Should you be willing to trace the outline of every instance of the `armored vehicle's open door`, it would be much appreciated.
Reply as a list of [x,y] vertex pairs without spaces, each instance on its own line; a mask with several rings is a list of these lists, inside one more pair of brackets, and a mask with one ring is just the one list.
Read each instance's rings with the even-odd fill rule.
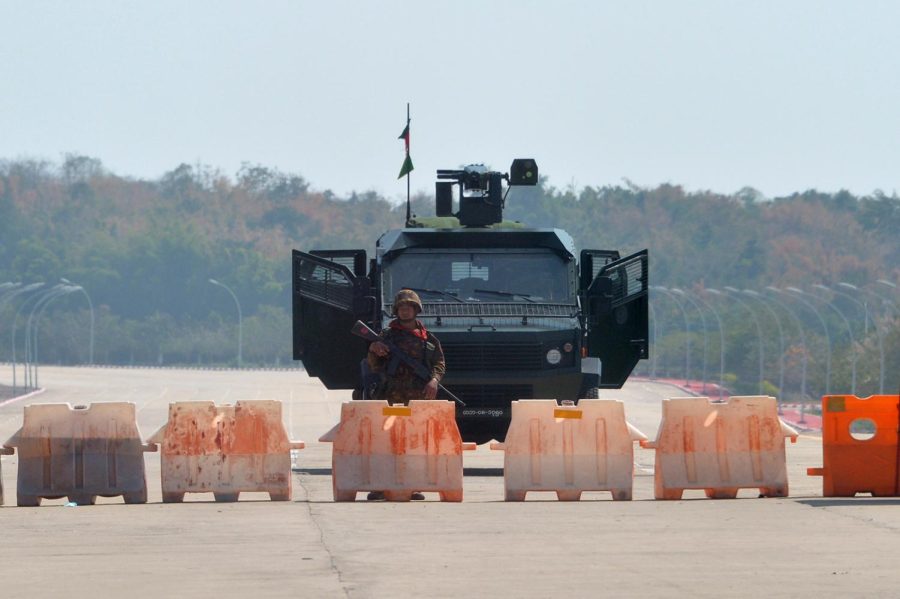
[[588,356],[599,358],[601,362],[600,388],[620,388],[640,359],[647,358],[649,354],[648,333],[648,253],[646,249],[625,257],[609,262],[598,269],[590,284],[583,292],[583,302],[587,331],[586,345]]
[[[364,250],[318,251],[313,254],[293,250],[292,260],[293,358],[302,361],[309,375],[320,378],[328,389],[351,389],[359,386],[359,363],[366,356],[367,343],[350,332],[356,320],[371,322],[375,298],[371,292],[369,279],[365,275],[365,254]],[[353,272],[347,265],[353,265]]]

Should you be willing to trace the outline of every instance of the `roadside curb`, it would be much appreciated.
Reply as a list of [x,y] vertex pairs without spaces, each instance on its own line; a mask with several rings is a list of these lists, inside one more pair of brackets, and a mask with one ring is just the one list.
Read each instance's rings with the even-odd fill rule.
[[22,400],[26,399],[42,394],[46,391],[46,388],[40,388],[27,394],[11,398],[6,400],[0,401],[0,407]]
[[628,379],[631,380],[645,382],[670,386],[676,388],[685,393],[691,396],[700,396],[697,392],[682,386],[675,382],[667,380],[645,378],[643,377],[632,377]]

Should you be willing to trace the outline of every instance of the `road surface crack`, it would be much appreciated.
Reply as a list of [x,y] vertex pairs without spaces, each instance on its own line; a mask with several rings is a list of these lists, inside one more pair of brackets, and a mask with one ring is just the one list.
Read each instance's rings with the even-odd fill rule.
[[304,490],[306,495],[306,499],[305,503],[310,520],[318,531],[319,535],[319,542],[328,556],[331,570],[336,574],[344,596],[349,599],[350,595],[350,591],[339,567],[335,556],[326,542],[323,528],[317,520],[312,509],[312,504],[309,500],[310,496],[310,490],[305,484],[304,486],[301,476],[296,477],[298,483]]

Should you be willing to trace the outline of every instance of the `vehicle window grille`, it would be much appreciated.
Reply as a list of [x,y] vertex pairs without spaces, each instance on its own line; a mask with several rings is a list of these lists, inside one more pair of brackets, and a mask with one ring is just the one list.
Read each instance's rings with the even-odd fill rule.
[[335,256],[331,257],[328,257],[329,260],[337,264],[344,265],[347,269],[352,271],[354,267],[355,260],[353,256]]
[[591,279],[593,280],[604,266],[614,261],[614,257],[607,255],[595,255],[591,263],[592,269],[592,273]]
[[647,257],[645,253],[641,253],[632,258],[621,261],[618,265],[604,273],[612,281],[612,305],[616,306],[625,303],[635,296],[647,292]]
[[299,293],[305,297],[319,300],[330,305],[349,310],[353,306],[354,289],[352,281],[340,270],[329,268],[325,265],[308,262],[303,262],[302,267],[296,270],[295,287],[295,293]]
[[425,302],[423,315],[430,316],[452,317],[457,316],[464,317],[479,316],[554,317],[571,318],[577,316],[577,307],[573,305],[547,304],[537,303],[489,303],[485,302],[471,303],[429,303]]
[[487,281],[489,279],[488,268],[476,266],[469,262],[451,262],[451,281],[458,281],[470,278],[475,278]]

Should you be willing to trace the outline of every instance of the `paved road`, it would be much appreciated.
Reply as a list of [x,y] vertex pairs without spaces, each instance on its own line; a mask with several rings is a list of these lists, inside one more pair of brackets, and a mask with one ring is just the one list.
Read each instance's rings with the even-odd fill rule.
[[[7,507],[0,509],[0,597],[196,596],[201,597],[378,597],[408,595],[447,597],[496,595],[505,597],[586,596],[810,596],[826,593],[894,597],[900,593],[900,570],[896,566],[900,537],[900,501],[889,499],[821,499],[821,480],[805,476],[806,466],[821,465],[820,440],[805,436],[788,448],[791,498],[758,500],[752,491],[743,491],[737,500],[706,500],[700,492],[686,492],[684,502],[653,501],[652,452],[638,449],[634,502],[612,502],[607,494],[590,495],[580,503],[561,503],[541,493],[520,504],[502,502],[501,453],[482,448],[466,455],[465,500],[461,505],[436,502],[335,504],[331,500],[330,445],[314,442],[336,422],[346,392],[330,392],[301,372],[230,372],[43,368],[42,380],[48,392],[23,402],[0,406],[0,442],[20,428],[23,403],[134,401],[145,439],[163,425],[170,401],[207,399],[227,403],[240,399],[276,399],[285,403],[285,423],[293,439],[308,442],[298,457],[292,503],[271,503],[265,495],[244,494],[238,504],[215,504],[207,495],[189,495],[185,504],[160,504],[158,454],[147,454],[150,504],[125,506],[120,498],[99,499],[97,507],[61,507],[65,500],[45,501],[41,508],[8,507],[15,504],[16,456],[2,457]],[[605,396],[624,400],[629,420],[652,439],[658,425],[660,399],[680,395],[676,389],[655,383],[637,382]]]

